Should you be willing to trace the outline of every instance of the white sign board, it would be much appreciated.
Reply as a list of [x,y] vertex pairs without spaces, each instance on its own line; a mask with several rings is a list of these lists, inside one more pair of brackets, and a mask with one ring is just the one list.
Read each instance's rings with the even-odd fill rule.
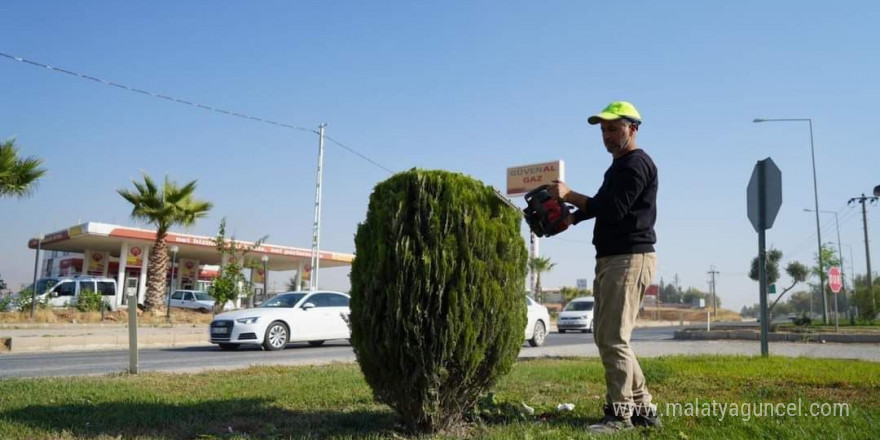
[[534,164],[512,167],[507,169],[507,195],[512,196],[525,194],[531,190],[540,186],[550,184],[554,180],[564,180],[564,161],[558,159],[558,161]]
[[577,279],[576,281],[576,285],[577,289],[582,290],[587,290],[588,288],[588,280],[586,279]]

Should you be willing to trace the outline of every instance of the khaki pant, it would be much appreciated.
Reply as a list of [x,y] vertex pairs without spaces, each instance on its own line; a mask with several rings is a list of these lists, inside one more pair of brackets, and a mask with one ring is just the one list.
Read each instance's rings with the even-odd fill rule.
[[609,256],[597,259],[594,287],[595,308],[594,313],[594,337],[604,367],[607,393],[606,400],[609,405],[623,404],[629,407],[633,405],[647,405],[651,403],[652,397],[647,389],[643,373],[630,345],[631,336],[643,295],[653,279],[656,265],[656,253],[644,253]]

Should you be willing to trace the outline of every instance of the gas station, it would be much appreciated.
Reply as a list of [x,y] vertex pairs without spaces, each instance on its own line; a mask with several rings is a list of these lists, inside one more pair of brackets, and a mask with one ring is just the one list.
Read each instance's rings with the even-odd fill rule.
[[[137,293],[138,303],[143,303],[146,291],[146,279],[151,249],[156,240],[156,231],[94,222],[87,222],[47,234],[39,242],[40,250],[45,251],[40,266],[40,277],[84,275],[115,278],[117,282],[116,305],[126,305],[126,294]],[[170,251],[177,250],[173,260],[177,262],[169,271],[166,279],[173,282],[172,291],[176,289],[206,290],[222,265],[226,262],[217,249],[213,237],[209,237],[169,232],[165,238]],[[246,259],[260,263],[256,269],[250,269],[250,281],[261,287],[267,274],[263,273],[263,266],[268,271],[296,271],[295,283],[301,288],[308,283],[311,273],[311,249],[263,243],[248,253]],[[323,251],[319,253],[319,268],[328,268],[350,266],[354,258],[352,254]],[[31,239],[27,245],[32,249],[37,249],[39,239]],[[249,247],[255,243],[235,240],[241,247]]]

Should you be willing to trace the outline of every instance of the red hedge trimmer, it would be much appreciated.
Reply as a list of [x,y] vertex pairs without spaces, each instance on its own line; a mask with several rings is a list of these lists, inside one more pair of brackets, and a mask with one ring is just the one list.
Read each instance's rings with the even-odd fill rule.
[[[550,237],[565,231],[569,225],[566,221],[570,214],[570,207],[560,199],[552,197],[547,189],[549,185],[542,185],[530,191],[524,196],[527,206],[521,212],[532,232],[539,237]],[[515,205],[495,188],[496,195],[510,206],[520,210],[520,208]]]

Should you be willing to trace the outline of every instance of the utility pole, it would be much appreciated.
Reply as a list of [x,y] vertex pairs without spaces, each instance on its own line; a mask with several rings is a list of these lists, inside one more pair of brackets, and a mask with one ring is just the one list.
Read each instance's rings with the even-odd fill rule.
[[708,273],[711,277],[710,284],[710,288],[712,296],[713,313],[713,317],[717,318],[717,312],[716,289],[716,281],[715,276],[721,273],[716,270],[714,265],[712,265]]
[[[848,203],[851,204],[858,202],[862,204],[863,224],[865,245],[867,272],[867,283],[868,293],[871,300],[872,313],[875,314],[877,313],[876,305],[874,299],[872,284],[872,277],[869,242],[867,217],[866,208],[866,200],[876,204],[878,197],[866,197],[863,192],[861,196],[850,199]],[[875,189],[875,194],[878,192],[876,187]]]
[[311,260],[310,291],[314,291],[318,289],[318,282],[320,259],[320,239],[322,188],[324,147],[325,131],[326,124],[319,125],[319,141],[316,190],[315,209]]

